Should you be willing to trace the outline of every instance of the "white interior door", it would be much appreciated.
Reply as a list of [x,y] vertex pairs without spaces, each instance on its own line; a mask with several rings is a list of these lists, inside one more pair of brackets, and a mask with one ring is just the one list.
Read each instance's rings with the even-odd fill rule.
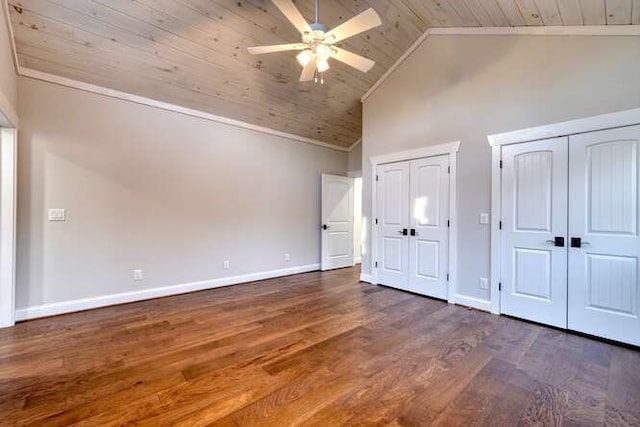
[[506,146],[502,150],[502,176],[502,276],[501,309],[503,313],[559,327],[567,327],[567,183],[568,142],[567,137]]
[[449,155],[413,160],[410,164],[410,202],[409,273],[408,288],[413,292],[438,298],[446,299],[448,290],[447,276],[448,272],[448,235],[449,207]]
[[377,198],[378,202],[377,211],[377,279],[378,283],[407,290],[411,290],[408,285],[409,259],[409,242],[408,238],[409,220],[409,184],[410,162],[379,165],[377,172]]
[[333,175],[322,174],[322,198],[321,265],[322,270],[354,266],[353,243],[354,239],[353,224],[354,220],[353,201],[353,178]]
[[569,252],[569,290],[568,323],[570,329],[640,346],[640,276],[638,259],[640,255],[638,190],[640,186],[640,125],[571,136],[570,141],[570,181],[569,234],[571,238]]

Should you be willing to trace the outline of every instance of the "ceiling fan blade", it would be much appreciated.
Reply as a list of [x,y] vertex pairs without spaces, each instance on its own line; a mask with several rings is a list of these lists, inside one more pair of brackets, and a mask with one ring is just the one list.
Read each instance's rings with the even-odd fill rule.
[[272,0],[275,5],[285,16],[298,30],[300,33],[311,32],[311,28],[308,23],[291,0]]
[[362,72],[367,72],[375,65],[374,61],[359,55],[337,47],[332,46],[333,53],[332,57],[337,60],[357,69]]
[[300,78],[301,83],[302,82],[311,81],[314,77],[316,69],[316,55],[313,55],[309,61],[305,66],[302,71]]
[[380,17],[374,9],[370,8],[328,32],[325,36],[325,42],[331,43],[335,43],[363,32],[376,27],[382,24]]
[[290,44],[285,44],[264,46],[250,47],[248,48],[248,52],[252,54],[262,54],[278,52],[287,51],[298,50],[302,50],[306,48],[305,44],[299,43],[292,43]]

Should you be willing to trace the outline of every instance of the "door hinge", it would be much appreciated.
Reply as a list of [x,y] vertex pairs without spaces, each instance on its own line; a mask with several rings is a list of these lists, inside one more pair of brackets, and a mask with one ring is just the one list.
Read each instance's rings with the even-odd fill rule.
[[378,224],[378,220],[376,217],[375,222],[376,226]]
[[502,230],[502,221],[499,221],[499,229]]
[[501,291],[502,289],[502,284],[500,281],[498,284],[498,291]]
[[447,227],[450,227],[450,220],[448,220],[447,223]]
[[378,262],[375,262],[374,267],[377,268],[378,266]]
[[451,171],[451,167],[449,166],[448,166],[448,171],[449,175]]
[[449,276],[450,278],[449,273],[447,273],[446,277],[447,283],[449,280]]
[[503,167],[503,160],[500,160],[499,163],[499,168],[502,169]]
[[376,175],[376,181],[379,181],[379,175]]

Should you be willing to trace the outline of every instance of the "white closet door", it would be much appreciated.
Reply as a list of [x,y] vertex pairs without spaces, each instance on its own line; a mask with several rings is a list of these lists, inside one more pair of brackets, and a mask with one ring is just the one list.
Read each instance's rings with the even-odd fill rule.
[[449,205],[449,156],[438,156],[411,161],[410,181],[410,226],[409,249],[409,279],[408,287],[411,291],[433,297],[446,299],[448,288],[447,278],[448,268],[448,227]]
[[377,244],[378,252],[377,281],[381,284],[408,290],[408,278],[409,258],[408,254],[409,202],[408,198],[409,192],[409,180],[410,166],[409,162],[382,165],[378,167],[377,197],[378,201],[377,213],[378,221],[378,240]]
[[502,174],[502,205],[503,237],[501,309],[503,313],[559,327],[567,327],[567,190],[568,138],[556,138],[548,140],[505,146],[502,152],[503,165]]
[[353,225],[354,221],[353,208],[353,178],[333,175],[322,174],[322,209],[321,266],[322,270],[326,270],[354,266],[353,240]]
[[569,302],[568,323],[570,329],[640,346],[640,279],[638,259],[640,255],[639,220],[639,203],[640,125],[571,136],[570,141],[570,208],[569,235],[572,239],[569,251]]

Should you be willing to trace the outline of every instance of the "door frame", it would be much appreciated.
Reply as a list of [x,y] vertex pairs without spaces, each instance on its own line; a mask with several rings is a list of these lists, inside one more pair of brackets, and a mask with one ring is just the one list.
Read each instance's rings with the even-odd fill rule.
[[487,138],[492,150],[491,181],[491,227],[490,250],[490,274],[491,314],[501,314],[500,290],[502,255],[502,232],[500,228],[500,222],[502,218],[502,179],[501,168],[502,146],[506,145],[530,142],[591,132],[622,127],[632,126],[640,124],[640,108],[636,108],[584,118],[490,135]]
[[[449,216],[451,223],[449,230],[449,269],[448,302],[455,305],[457,293],[457,197],[456,193],[457,179],[457,155],[460,145],[460,140],[421,148],[370,157],[372,190],[372,218],[377,218],[377,188],[376,181],[377,167],[380,165],[437,156],[448,155],[450,166],[449,207]],[[371,227],[372,233],[370,240],[371,255],[370,262],[372,284],[378,284],[377,275],[377,269],[375,265],[378,250],[377,245],[377,227],[372,219]]]
[[0,128],[0,149],[1,153],[0,170],[1,181],[0,190],[0,284],[0,328],[13,326],[15,322],[15,261],[16,239],[16,182],[17,160],[17,128]]

